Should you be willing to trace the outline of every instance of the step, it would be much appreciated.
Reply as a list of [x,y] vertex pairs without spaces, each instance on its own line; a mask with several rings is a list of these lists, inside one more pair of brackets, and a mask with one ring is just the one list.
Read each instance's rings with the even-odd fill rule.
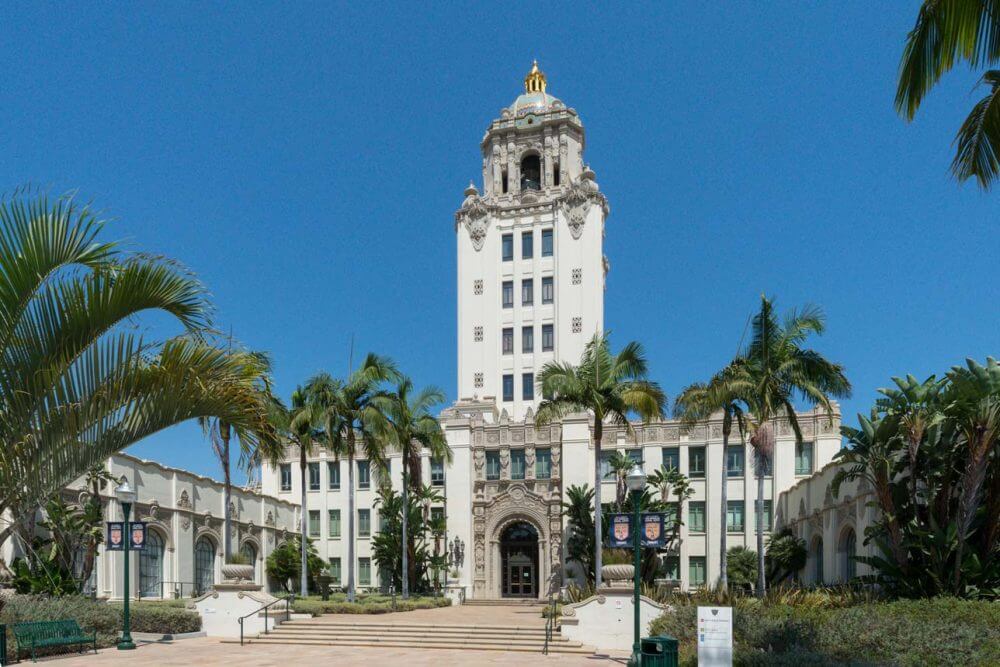
[[[473,642],[458,643],[454,642],[439,642],[429,641],[425,642],[399,641],[388,639],[380,641],[369,641],[348,639],[336,640],[288,640],[272,638],[268,636],[247,640],[248,644],[256,643],[261,644],[288,645],[378,647],[392,648],[476,650],[539,653],[543,650],[544,642],[530,645],[513,645],[505,643],[488,644]],[[594,655],[595,649],[579,645],[569,645],[550,641],[549,648],[550,653]],[[239,643],[239,640],[223,640],[223,643]]]
[[466,599],[462,604],[465,606],[544,606],[547,604],[544,600],[530,599],[521,600],[517,599],[485,599],[477,598],[475,599]]
[[300,628],[347,629],[351,628],[360,629],[371,629],[381,631],[390,631],[396,629],[402,629],[422,631],[435,631],[443,629],[457,631],[471,631],[482,630],[493,631],[545,633],[544,622],[540,618],[538,624],[526,625],[464,624],[460,625],[401,623],[380,623],[372,621],[361,621],[357,622],[343,621],[325,621],[318,619],[284,623],[279,627],[286,628]]
[[[295,635],[277,635],[273,633],[266,635],[261,635],[252,639],[276,641],[354,641],[375,644],[381,644],[387,642],[405,642],[415,644],[453,644],[462,645],[473,644],[485,646],[540,646],[545,643],[545,638],[537,639],[516,639],[509,637],[436,637],[432,636],[416,637],[377,636],[373,635],[361,636],[350,636],[346,635],[338,637],[331,636]],[[580,642],[573,642],[563,637],[553,638],[550,644],[564,646],[581,646]]]
[[514,633],[502,631],[483,631],[469,632],[440,629],[430,633],[418,630],[396,630],[350,629],[346,628],[330,629],[304,629],[292,627],[276,628],[272,633],[281,636],[293,635],[298,636],[350,636],[354,637],[365,636],[424,637],[430,635],[441,637],[473,638],[502,638],[532,640],[544,639],[545,633]]

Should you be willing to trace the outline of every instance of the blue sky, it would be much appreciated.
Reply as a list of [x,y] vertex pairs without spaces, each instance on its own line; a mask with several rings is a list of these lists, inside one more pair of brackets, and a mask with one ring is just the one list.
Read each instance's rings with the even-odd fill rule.
[[[212,289],[218,324],[251,347],[272,352],[282,396],[316,371],[345,372],[352,335],[358,355],[370,349],[392,356],[420,385],[437,384],[455,398],[455,213],[469,178],[480,179],[479,142],[490,120],[518,94],[532,58],[538,58],[553,93],[578,110],[589,134],[586,156],[611,204],[605,249],[611,264],[606,296],[606,322],[618,343],[637,338],[646,346],[654,376],[673,397],[686,384],[706,377],[731,357],[762,290],[785,308],[811,302],[824,307],[830,328],[814,346],[846,366],[856,394],[842,405],[849,422],[895,374],[941,372],[961,360],[999,352],[997,196],[950,179],[951,140],[976,98],[976,73],[956,69],[932,93],[911,125],[892,110],[898,57],[919,3],[669,3],[610,9],[580,3],[490,4],[179,3],[130,6],[28,2],[0,9],[1,191],[29,182],[59,192],[75,188],[114,219],[106,236],[179,259]],[[135,454],[217,476],[218,466],[199,430],[186,425],[134,446]]]

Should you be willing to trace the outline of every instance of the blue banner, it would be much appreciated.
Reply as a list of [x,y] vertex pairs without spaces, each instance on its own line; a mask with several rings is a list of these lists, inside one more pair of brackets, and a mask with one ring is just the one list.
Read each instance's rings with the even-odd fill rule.
[[666,542],[665,531],[665,515],[662,513],[642,513],[642,524],[641,543],[643,547],[658,548],[664,547]]
[[618,513],[610,515],[609,536],[609,546],[614,548],[627,547],[631,547],[633,539],[632,526],[632,515],[624,513]]
[[122,551],[124,548],[124,522],[119,521],[113,522],[108,521],[107,528],[106,551]]
[[144,522],[129,522],[129,530],[130,542],[129,549],[133,551],[140,551],[144,550],[146,539],[146,532],[147,524]]

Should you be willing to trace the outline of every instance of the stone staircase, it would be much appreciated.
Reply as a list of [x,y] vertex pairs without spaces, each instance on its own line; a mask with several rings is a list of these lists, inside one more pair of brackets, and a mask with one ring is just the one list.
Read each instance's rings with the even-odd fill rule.
[[494,607],[498,606],[509,607],[537,607],[540,615],[545,603],[533,598],[513,598],[485,599],[479,598],[477,599],[467,599],[461,604],[464,606],[485,606]]
[[[390,647],[420,649],[450,649],[508,651],[541,653],[545,642],[545,628],[538,625],[435,625],[424,623],[391,623],[379,622],[376,617],[361,617],[357,620],[329,620],[320,617],[312,619],[294,620],[282,624],[272,631],[246,640],[250,644]],[[595,650],[580,643],[563,638],[556,629],[549,644],[549,653],[593,655]]]

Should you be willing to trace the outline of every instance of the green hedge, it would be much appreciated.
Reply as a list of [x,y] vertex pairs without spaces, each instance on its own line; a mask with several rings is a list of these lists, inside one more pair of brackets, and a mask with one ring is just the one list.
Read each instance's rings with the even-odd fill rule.
[[[939,598],[928,600],[903,600],[891,602],[869,602],[841,608],[806,607],[748,601],[737,604],[734,613],[734,662],[738,665],[964,665],[1000,665],[1000,603]],[[650,633],[674,636],[680,641],[682,665],[696,665],[696,604],[674,602],[673,609],[654,621]]]
[[328,601],[324,601],[319,597],[314,596],[304,599],[295,599],[293,606],[294,611],[298,613],[308,613],[314,616],[322,614],[380,614],[450,606],[450,599],[442,597],[429,597],[411,596],[408,600],[404,600],[397,595],[394,608],[391,596],[377,595],[370,595],[358,596],[356,602],[347,602],[345,594],[333,594]]
[[[97,632],[98,646],[114,646],[121,630],[122,616],[122,607],[120,603],[109,603],[80,596],[49,597],[45,596],[15,595],[7,599],[0,610],[0,623],[9,625],[20,622],[69,619],[76,620],[81,627],[93,627]],[[201,617],[196,613],[164,603],[134,602],[130,605],[131,631],[136,632],[175,634],[201,631]],[[14,650],[13,634],[8,629],[8,653],[12,658]]]

